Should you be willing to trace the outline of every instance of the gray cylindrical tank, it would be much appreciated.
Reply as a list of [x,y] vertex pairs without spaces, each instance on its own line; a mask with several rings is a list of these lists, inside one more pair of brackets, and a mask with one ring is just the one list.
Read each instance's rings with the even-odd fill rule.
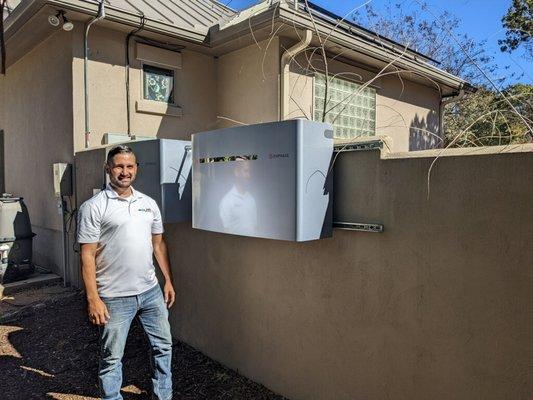
[[5,194],[0,197],[0,283],[7,283],[23,279],[34,272],[34,266],[32,262],[32,240],[35,235],[32,231],[28,211],[21,197],[15,197]]

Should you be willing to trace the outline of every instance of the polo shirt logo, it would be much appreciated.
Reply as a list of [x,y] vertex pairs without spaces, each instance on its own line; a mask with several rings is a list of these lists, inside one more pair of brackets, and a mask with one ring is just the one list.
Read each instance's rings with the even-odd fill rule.
[[143,212],[150,212],[153,211],[149,208],[139,208],[138,211]]

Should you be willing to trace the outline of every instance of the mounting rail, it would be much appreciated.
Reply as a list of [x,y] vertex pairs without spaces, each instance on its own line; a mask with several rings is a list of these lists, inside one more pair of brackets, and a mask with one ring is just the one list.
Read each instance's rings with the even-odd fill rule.
[[348,230],[365,232],[378,233],[382,233],[384,230],[384,225],[381,224],[367,223],[345,222],[335,221],[334,220],[333,225],[334,228]]
[[383,140],[373,140],[359,143],[335,144],[334,147],[334,152],[341,153],[339,152],[359,151],[374,150],[383,148]]

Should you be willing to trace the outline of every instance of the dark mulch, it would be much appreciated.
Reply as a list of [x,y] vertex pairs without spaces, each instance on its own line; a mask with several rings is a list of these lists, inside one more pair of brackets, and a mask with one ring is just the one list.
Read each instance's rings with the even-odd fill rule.
[[[47,301],[35,307],[25,308],[22,313],[0,323],[0,398],[4,400],[35,399],[60,399],[77,400],[98,398],[96,379],[97,353],[98,349],[97,328],[89,324],[87,320],[83,295],[78,292]],[[174,399],[193,400],[210,399],[284,399],[262,386],[217,363],[184,343],[178,342],[174,347],[173,359]],[[150,399],[150,374],[147,342],[139,325],[135,322],[131,329],[124,358],[124,399]]]

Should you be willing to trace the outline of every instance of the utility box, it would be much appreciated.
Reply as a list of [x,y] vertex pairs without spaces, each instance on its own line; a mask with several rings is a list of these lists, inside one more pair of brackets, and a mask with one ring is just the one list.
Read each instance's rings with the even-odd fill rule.
[[71,164],[65,163],[54,163],[53,166],[54,190],[55,196],[59,198],[63,196],[72,196],[72,175]]
[[332,187],[331,166],[333,151],[333,128],[327,124],[304,120],[285,121],[229,128],[195,134],[192,138],[193,148],[193,228],[239,235],[293,241],[306,241],[329,237],[332,233]]
[[[137,176],[132,186],[137,190],[151,197],[157,202],[162,214],[163,222],[168,223],[187,221],[191,220],[191,169],[192,165],[191,142],[171,139],[151,139],[153,140],[131,141],[123,143],[131,148],[135,154],[139,165]],[[76,192],[78,206],[97,192],[103,189],[108,181],[104,166],[108,152],[118,144],[114,144],[85,150],[76,153]]]

